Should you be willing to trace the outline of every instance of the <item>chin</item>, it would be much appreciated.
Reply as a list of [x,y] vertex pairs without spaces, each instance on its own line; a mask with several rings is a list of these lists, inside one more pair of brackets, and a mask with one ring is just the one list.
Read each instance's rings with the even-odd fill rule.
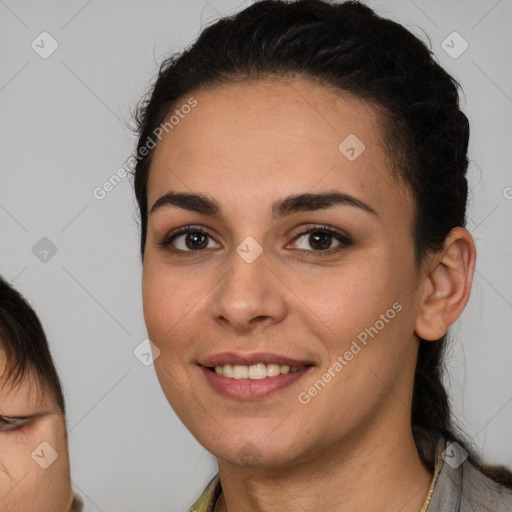
[[203,443],[203,446],[218,459],[223,460],[231,464],[239,466],[267,469],[283,467],[298,461],[303,455],[298,448],[298,444],[293,442],[291,438],[285,440],[271,440],[266,433],[261,436],[249,436],[236,440],[232,437],[228,435],[224,436],[220,443],[219,438],[214,442]]

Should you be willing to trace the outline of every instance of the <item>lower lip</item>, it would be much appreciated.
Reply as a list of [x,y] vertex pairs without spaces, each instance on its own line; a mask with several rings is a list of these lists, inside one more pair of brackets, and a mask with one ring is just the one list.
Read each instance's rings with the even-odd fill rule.
[[312,369],[312,365],[293,373],[283,374],[273,377],[269,377],[262,379],[237,379],[224,377],[209,369],[203,366],[199,367],[214,390],[227,397],[247,400],[264,398],[276,392],[292,385]]

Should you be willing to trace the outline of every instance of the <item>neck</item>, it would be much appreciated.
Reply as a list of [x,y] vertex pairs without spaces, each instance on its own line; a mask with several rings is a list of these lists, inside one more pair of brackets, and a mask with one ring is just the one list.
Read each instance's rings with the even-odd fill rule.
[[[283,468],[251,468],[236,466],[224,460],[219,460],[219,472],[223,491],[214,512],[263,512],[279,510],[285,512],[300,510],[311,512],[351,512],[355,510],[364,510],[368,512],[419,512],[426,500],[433,476],[422,463],[416,448],[410,426],[396,431],[374,429],[373,433],[356,434],[344,439],[340,446],[331,449],[326,453],[316,454],[315,459]],[[381,432],[394,432],[384,437]]]

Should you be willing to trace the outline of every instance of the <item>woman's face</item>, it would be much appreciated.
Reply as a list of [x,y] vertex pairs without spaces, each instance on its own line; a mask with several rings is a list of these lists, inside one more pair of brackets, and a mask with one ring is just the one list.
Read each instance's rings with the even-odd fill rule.
[[[72,497],[66,428],[65,421],[54,400],[47,393],[41,398],[36,391],[35,381],[25,377],[21,383],[13,389],[0,378],[0,415],[14,417],[34,416],[33,420],[20,428],[5,430],[8,424],[0,418],[0,510],[12,512],[66,512],[70,509]],[[4,373],[5,361],[0,350],[0,376]]]
[[[148,181],[149,215],[143,274],[144,313],[150,339],[161,352],[155,360],[156,372],[167,399],[188,429],[212,454],[237,464],[285,465],[314,458],[351,438],[351,443],[372,431],[383,435],[397,429],[410,429],[410,403],[418,343],[414,333],[423,281],[415,266],[412,232],[414,202],[407,188],[392,178],[392,164],[381,136],[378,114],[372,107],[349,95],[341,96],[301,78],[292,82],[264,81],[224,85],[192,94],[197,104],[164,136],[155,149]],[[199,194],[203,200],[174,197],[170,194]],[[191,228],[173,238],[175,231],[189,224]],[[286,365],[300,369],[287,374]]]

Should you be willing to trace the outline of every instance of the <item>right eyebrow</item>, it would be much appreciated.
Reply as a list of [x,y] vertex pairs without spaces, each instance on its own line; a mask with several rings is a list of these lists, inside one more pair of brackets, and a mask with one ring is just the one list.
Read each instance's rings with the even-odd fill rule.
[[156,201],[151,208],[150,213],[167,205],[177,206],[183,209],[194,211],[207,215],[215,216],[221,218],[220,210],[220,206],[214,199],[201,194],[168,192]]

